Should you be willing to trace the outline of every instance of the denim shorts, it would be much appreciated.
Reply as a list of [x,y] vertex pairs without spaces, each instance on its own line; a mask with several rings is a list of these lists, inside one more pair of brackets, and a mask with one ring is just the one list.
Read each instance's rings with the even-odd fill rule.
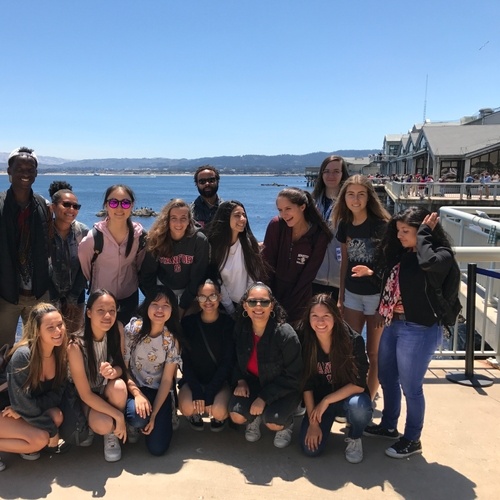
[[370,295],[365,295],[355,294],[345,289],[344,300],[344,307],[357,311],[361,311],[366,316],[370,316],[374,315],[377,310],[379,304],[380,298],[380,294]]

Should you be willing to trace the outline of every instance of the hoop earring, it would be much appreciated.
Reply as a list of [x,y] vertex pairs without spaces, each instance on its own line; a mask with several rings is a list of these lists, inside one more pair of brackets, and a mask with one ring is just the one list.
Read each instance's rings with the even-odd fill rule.
[[242,315],[245,319],[246,318],[248,317],[248,312],[245,310],[243,310]]
[[275,316],[275,313],[273,309],[270,313],[270,317],[273,318],[275,318],[276,314]]

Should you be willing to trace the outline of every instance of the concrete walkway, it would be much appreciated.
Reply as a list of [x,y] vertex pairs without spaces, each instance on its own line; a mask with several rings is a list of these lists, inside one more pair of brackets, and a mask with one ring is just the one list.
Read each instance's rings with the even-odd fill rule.
[[[446,372],[463,369],[464,361],[432,361],[426,379],[425,390],[427,405],[426,421],[422,438],[423,454],[400,460],[389,459],[382,452],[392,441],[374,438],[363,438],[365,460],[359,465],[349,464],[344,458],[343,426],[336,423],[333,428],[330,442],[324,455],[315,459],[304,457],[297,444],[300,419],[296,419],[293,444],[282,451],[272,445],[273,434],[265,430],[259,443],[246,443],[242,430],[228,428],[218,434],[192,431],[184,419],[175,434],[168,454],[159,458],[152,457],[146,451],[143,442],[123,446],[123,459],[115,463],[106,463],[103,458],[102,438],[97,437],[90,448],[73,449],[63,456],[43,456],[36,462],[24,462],[19,456],[2,453],[2,459],[8,468],[0,474],[0,499],[20,498],[87,499],[106,496],[113,499],[265,499],[269,498],[306,499],[334,498],[345,499],[425,499],[482,500],[497,499],[500,491],[500,371],[491,368],[484,362],[476,361],[474,373],[487,375],[494,380],[494,385],[484,389],[476,389],[451,383],[445,379]],[[378,399],[375,417],[377,422],[384,402]]]

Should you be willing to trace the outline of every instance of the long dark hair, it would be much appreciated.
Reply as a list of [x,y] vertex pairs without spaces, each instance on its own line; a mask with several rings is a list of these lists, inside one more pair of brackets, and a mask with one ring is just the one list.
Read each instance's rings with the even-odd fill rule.
[[[402,245],[397,236],[397,222],[401,222],[417,229],[419,228],[426,216],[431,213],[424,207],[411,206],[403,211],[393,215],[387,225],[387,229],[380,243],[377,255],[377,266],[381,272],[388,266],[393,265],[400,260],[401,255],[407,251]],[[442,225],[439,222],[432,231],[432,242],[434,248],[443,247],[451,248],[451,242],[449,237],[443,229]]]
[[[207,234],[211,249],[211,264],[214,269],[212,271],[220,272],[226,263],[232,243],[232,231],[230,225],[231,214],[236,207],[241,207],[246,215],[247,213],[243,204],[236,200],[229,200],[221,203],[207,229]],[[258,243],[251,230],[248,218],[244,231],[237,235],[242,247],[246,270],[253,281],[265,280],[266,276],[266,265],[261,255]]]
[[[90,319],[86,312],[91,309],[97,299],[103,296],[108,295],[113,298],[115,305],[118,311],[118,303],[116,297],[110,292],[104,289],[96,289],[89,297],[86,305],[85,320],[83,332],[84,347],[88,363],[89,376],[90,380],[95,380],[98,373],[98,369],[93,346],[93,334]],[[126,370],[121,348],[118,320],[116,320],[106,334],[107,338],[107,360],[112,360],[112,366],[119,366],[122,370],[122,378],[126,378]]]
[[170,317],[165,323],[165,325],[174,338],[178,341],[179,345],[183,346],[184,342],[182,333],[182,329],[180,324],[178,302],[176,296],[170,288],[163,286],[158,286],[152,293],[147,295],[144,300],[139,306],[137,312],[142,321],[142,324],[138,333],[135,337],[132,346],[132,350],[145,338],[151,333],[151,321],[148,314],[148,310],[152,302],[156,301],[162,298],[166,299],[171,307],[171,313]]
[[328,164],[334,161],[340,161],[342,170],[342,175],[339,186],[340,188],[349,176],[349,174],[345,160],[340,156],[332,155],[325,158],[322,163],[319,170],[312,194],[313,199],[317,201],[324,195],[326,187],[325,183],[323,179],[323,175],[324,171]]
[[304,216],[306,221],[317,226],[327,237],[330,242],[332,238],[332,234],[330,229],[323,219],[316,206],[311,194],[309,192],[296,187],[287,187],[279,192],[277,196],[287,198],[292,204],[300,206],[305,205]]
[[[133,191],[129,186],[122,184],[116,184],[107,188],[104,196],[103,207],[106,210],[108,198],[113,190],[120,189],[124,190],[132,203],[132,207],[135,202],[135,195]],[[126,247],[125,256],[128,257],[131,251],[134,240],[134,228],[132,222],[131,217],[127,217],[128,236],[127,243]]]
[[318,351],[321,347],[317,339],[316,333],[311,326],[310,321],[310,314],[313,307],[317,305],[324,305],[332,315],[334,320],[334,325],[332,330],[330,351],[328,355],[331,364],[332,376],[332,384],[339,388],[349,383],[357,384],[358,371],[353,352],[353,348],[352,339],[347,326],[344,322],[335,300],[328,294],[319,294],[312,297],[309,302],[303,316],[299,329],[301,333],[302,341],[302,356],[303,360],[302,387],[312,377],[318,373],[317,367]]

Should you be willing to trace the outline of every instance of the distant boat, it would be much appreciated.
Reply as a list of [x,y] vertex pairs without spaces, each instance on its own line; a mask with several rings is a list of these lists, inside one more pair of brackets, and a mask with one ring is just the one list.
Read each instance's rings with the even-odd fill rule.
[[96,176],[100,176],[100,173],[96,172],[94,172],[93,175]]
[[271,183],[262,183],[261,186],[265,186],[280,187],[285,187],[288,185],[284,184],[280,184],[275,182]]

